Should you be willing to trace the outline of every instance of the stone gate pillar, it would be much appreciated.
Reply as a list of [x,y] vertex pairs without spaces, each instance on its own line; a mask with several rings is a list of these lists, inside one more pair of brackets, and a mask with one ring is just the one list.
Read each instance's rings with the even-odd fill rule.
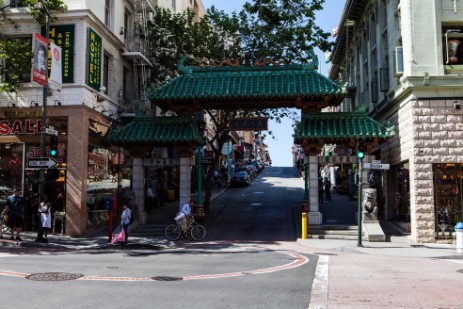
[[133,184],[133,190],[135,194],[135,202],[137,206],[136,213],[140,224],[145,224],[147,220],[146,214],[147,213],[143,212],[144,208],[145,194],[144,186],[145,174],[145,170],[143,164],[143,158],[139,157],[133,157],[133,171],[132,176]]
[[182,205],[189,202],[191,198],[191,184],[190,161],[190,156],[186,157],[187,156],[184,156],[180,157],[180,162],[179,166],[180,170],[179,197],[179,209],[180,209]]
[[319,170],[318,161],[318,156],[307,156],[307,154],[305,158],[310,163],[308,164],[309,170],[309,202],[308,225],[322,225],[322,214],[319,209],[318,174],[318,168]]

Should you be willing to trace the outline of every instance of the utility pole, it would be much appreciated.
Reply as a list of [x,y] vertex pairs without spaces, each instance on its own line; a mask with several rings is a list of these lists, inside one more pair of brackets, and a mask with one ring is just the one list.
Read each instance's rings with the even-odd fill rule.
[[198,196],[197,205],[199,206],[203,206],[202,193],[202,147],[198,145],[196,153],[197,155],[197,170],[198,168],[197,175],[197,188]]
[[[42,122],[40,144],[40,154],[42,158],[46,157],[45,149],[46,145],[46,138],[47,116],[47,107],[48,85],[48,81],[44,85],[43,88],[42,113]],[[39,202],[44,201],[45,177],[45,170],[43,167],[39,172]],[[48,50],[49,30],[50,24],[49,26],[50,15],[49,10],[45,2],[43,0],[42,4],[46,11],[45,37],[47,41],[47,49],[45,59],[48,59]],[[37,237],[36,241],[43,241],[43,228],[40,220],[42,219],[38,216],[37,223],[38,228],[37,231]],[[46,75],[47,81],[48,79],[48,69],[46,71]],[[48,60],[46,60],[46,67],[48,68]]]

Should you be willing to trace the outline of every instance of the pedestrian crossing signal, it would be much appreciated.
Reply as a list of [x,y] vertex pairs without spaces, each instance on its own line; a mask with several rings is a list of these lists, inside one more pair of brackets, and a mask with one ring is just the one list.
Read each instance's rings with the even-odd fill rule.
[[364,152],[358,151],[357,154],[358,159],[363,159],[364,157]]
[[56,157],[58,154],[58,137],[55,135],[51,135],[50,138],[50,142],[49,146],[50,152],[50,157]]
[[357,155],[358,159],[363,159],[365,155],[366,146],[365,145],[365,140],[362,138],[358,138],[357,141]]

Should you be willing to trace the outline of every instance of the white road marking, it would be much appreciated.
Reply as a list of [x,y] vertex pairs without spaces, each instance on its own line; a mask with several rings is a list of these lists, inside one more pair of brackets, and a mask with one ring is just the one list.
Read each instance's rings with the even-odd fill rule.
[[315,309],[328,308],[328,301],[329,279],[329,256],[320,255],[318,260],[314,278],[310,300],[308,309]]

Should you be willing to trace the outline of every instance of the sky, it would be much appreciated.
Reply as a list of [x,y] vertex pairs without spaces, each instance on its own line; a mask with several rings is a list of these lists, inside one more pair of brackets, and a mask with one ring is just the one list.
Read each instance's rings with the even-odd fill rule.
[[[281,123],[277,123],[269,119],[268,129],[272,132],[274,138],[268,135],[264,142],[269,146],[269,152],[272,162],[272,166],[293,166],[292,156],[291,152],[293,144],[293,136],[294,130],[292,127],[292,120],[286,119],[282,119]],[[317,12],[317,20],[316,24],[325,31],[329,32],[338,25],[344,5],[344,1],[340,0],[326,0],[323,11]],[[240,11],[247,0],[202,0],[206,9],[214,5],[217,9],[222,10],[229,14],[234,11]],[[319,71],[326,76],[329,67],[329,63],[325,63],[324,53],[316,49],[315,51],[319,59],[320,66]]]

